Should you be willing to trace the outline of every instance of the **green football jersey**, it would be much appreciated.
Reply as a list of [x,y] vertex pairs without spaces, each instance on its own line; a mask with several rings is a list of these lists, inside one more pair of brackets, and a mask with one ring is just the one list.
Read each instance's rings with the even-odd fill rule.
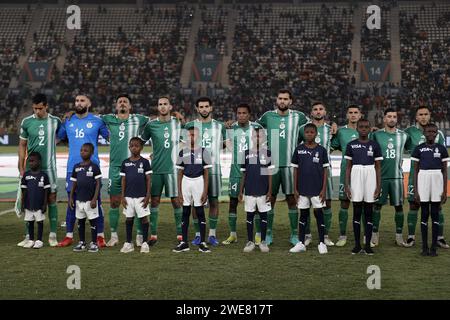
[[[188,129],[193,126],[198,127],[200,131],[201,146],[209,151],[211,155],[211,159],[213,165],[210,171],[211,174],[221,174],[220,161],[220,153],[223,148],[223,143],[226,138],[226,129],[224,123],[213,119],[209,122],[202,122],[197,119],[196,120],[189,122],[185,124],[185,128]],[[186,142],[187,140],[185,137],[184,139]],[[200,140],[198,143],[200,144]]]
[[[42,170],[56,170],[56,135],[57,131],[61,125],[61,119],[50,114],[45,118],[42,119],[38,118],[33,114],[23,119],[20,128],[20,139],[27,140],[27,154],[34,152],[40,153],[42,159],[41,164]],[[26,167],[28,171],[28,165]]]
[[277,167],[290,167],[292,155],[298,143],[300,127],[308,122],[308,118],[302,112],[290,109],[286,115],[279,115],[277,110],[268,111],[261,116],[262,117],[256,121],[260,124],[267,130],[269,150],[271,150],[273,164]]
[[[324,125],[320,126],[316,129],[318,129],[317,135],[315,141],[316,143],[321,145],[322,146],[326,149],[328,154],[330,154],[331,144],[332,135],[331,130],[331,126],[325,123]],[[304,128],[306,124],[300,127],[299,138],[299,143],[301,143],[305,141],[304,134]]]
[[[404,130],[406,134],[407,132],[408,138],[405,147],[409,154],[411,154],[417,146],[426,141],[422,129],[415,125],[416,126],[411,126]],[[441,144],[445,146],[445,139],[444,135],[442,131],[438,130],[438,135],[436,136],[435,143]],[[411,161],[410,170],[409,180],[409,184],[412,185],[414,180],[414,161]]]
[[116,114],[107,114],[100,117],[104,121],[110,132],[110,167],[121,167],[123,161],[131,156],[129,149],[129,141],[131,138],[139,136],[149,119],[148,117],[138,114],[130,114],[128,118],[123,120],[118,118]]
[[227,138],[232,144],[232,161],[230,173],[230,177],[241,177],[242,174],[240,169],[244,159],[245,151],[252,148],[252,141],[251,137],[253,129],[258,128],[262,129],[262,126],[255,122],[250,121],[245,127],[241,127],[237,122],[233,123],[231,129],[227,130]]
[[345,175],[346,165],[346,160],[344,157],[347,146],[348,143],[356,139],[358,139],[359,135],[359,134],[356,129],[349,128],[347,125],[338,130],[337,134],[332,138],[331,143],[331,149],[334,150],[341,150],[342,152],[341,163],[341,175]]
[[154,174],[171,174],[176,172],[175,165],[178,154],[181,131],[181,124],[175,117],[171,117],[169,121],[162,121],[158,118],[149,121],[145,127],[141,135],[141,139],[145,141],[151,140],[153,148],[152,169]]
[[383,157],[381,164],[381,175],[382,179],[399,179],[403,178],[402,161],[403,163],[403,154],[405,149],[405,145],[408,138],[408,136],[404,131],[397,129],[392,133],[388,132],[384,129],[382,129],[370,134],[369,138],[379,143]]

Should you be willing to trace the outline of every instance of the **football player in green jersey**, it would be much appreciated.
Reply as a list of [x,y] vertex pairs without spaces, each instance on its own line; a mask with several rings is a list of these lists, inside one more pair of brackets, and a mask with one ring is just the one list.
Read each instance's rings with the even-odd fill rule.
[[[201,146],[210,152],[213,166],[210,170],[208,188],[209,214],[209,230],[208,243],[216,247],[219,243],[216,236],[216,229],[219,213],[218,199],[221,193],[221,178],[220,153],[224,146],[226,132],[224,123],[223,123],[212,118],[212,114],[213,108],[211,99],[207,97],[201,97],[195,102],[196,110],[199,116],[196,120],[186,123],[185,128],[188,129],[194,126],[200,129]],[[194,212],[194,226],[197,234],[192,242],[195,246],[200,244],[200,231],[197,218]]]
[[[42,170],[48,175],[51,186],[51,190],[48,199],[48,203],[50,224],[49,245],[55,247],[58,243],[56,238],[58,213],[56,201],[57,195],[57,180],[56,157],[56,135],[57,131],[61,125],[60,119],[48,113],[48,105],[46,96],[43,94],[36,94],[32,99],[32,103],[33,115],[26,117],[22,120],[20,131],[20,139],[18,153],[18,167],[21,178],[28,168],[26,161],[26,156],[32,152],[38,152],[42,157],[41,166]],[[24,240],[17,245],[23,246],[27,240],[27,236]]]
[[397,129],[397,112],[392,108],[387,108],[384,112],[384,129],[379,130],[371,134],[370,138],[375,141],[380,145],[383,157],[381,164],[381,172],[382,190],[379,198],[375,205],[373,215],[373,229],[371,241],[374,246],[378,245],[379,241],[379,235],[380,215],[382,206],[387,204],[388,196],[390,201],[390,205],[395,207],[395,214],[396,234],[395,241],[398,246],[405,246],[402,233],[404,221],[403,204],[404,193],[403,182],[403,174],[402,165],[405,146],[408,136],[404,131]]
[[[240,103],[236,109],[236,113],[237,121],[233,123],[227,131],[227,141],[226,139],[227,148],[232,152],[232,161],[229,180],[229,195],[230,199],[229,210],[229,219],[230,235],[222,244],[226,245],[237,242],[236,226],[237,216],[237,209],[239,193],[239,189],[241,181],[242,173],[240,169],[244,159],[245,151],[250,149],[252,141],[251,138],[253,129],[262,128],[262,126],[254,122],[250,122],[251,110],[249,105],[245,103]],[[260,225],[256,222],[256,232],[255,241],[258,246],[261,239]]]
[[182,240],[182,231],[181,227],[182,213],[182,207],[178,199],[177,170],[175,167],[176,160],[178,156],[181,133],[181,122],[179,117],[173,117],[171,114],[173,107],[168,96],[161,96],[158,100],[158,114],[157,118],[150,120],[145,127],[141,135],[141,139],[145,141],[151,140],[153,149],[152,158],[152,175],[150,219],[151,225],[151,236],[149,241],[149,245],[154,245],[157,241],[157,232],[159,213],[159,206],[161,199],[161,195],[164,189],[166,197],[171,199],[174,215],[177,237],[178,242]]
[[340,247],[345,246],[347,239],[346,233],[348,218],[348,209],[350,205],[350,201],[347,196],[344,189],[345,184],[346,162],[344,157],[346,149],[348,143],[358,138],[359,136],[357,129],[357,122],[361,119],[362,115],[359,105],[349,105],[347,108],[347,125],[346,125],[338,130],[336,135],[332,138],[331,145],[331,150],[341,150],[342,154],[340,173],[339,196],[339,200],[341,201],[341,205],[339,213],[339,219],[340,235],[336,245]]
[[[415,116],[416,124],[410,127],[405,130],[409,137],[406,146],[406,150],[411,154],[416,146],[426,141],[423,132],[424,126],[431,122],[431,112],[428,106],[420,106],[416,109]],[[408,194],[409,210],[407,219],[408,225],[408,238],[406,244],[407,247],[412,247],[415,243],[415,232],[420,204],[414,201],[414,167],[415,163],[411,162],[408,186]],[[449,248],[449,246],[446,242],[443,235],[444,227],[444,217],[442,213],[442,207],[439,212],[439,228],[438,245],[442,248]],[[439,130],[435,140],[435,142],[445,146],[445,139],[443,133]]]
[[[317,135],[314,141],[326,149],[329,156],[330,152],[332,135],[332,127],[324,121],[327,114],[325,106],[322,102],[317,101],[312,104],[311,111],[311,117],[312,123],[316,125],[317,129]],[[332,192],[332,182],[331,161],[329,158],[330,167],[328,167],[326,197],[326,205],[323,210],[324,214],[325,228],[325,234],[324,243],[328,246],[334,246],[334,243],[329,239],[328,234],[331,226],[332,216],[331,206]],[[307,225],[305,231],[306,235],[305,240],[305,246],[309,245],[312,239],[310,228],[310,219],[308,219]],[[305,141],[304,134],[304,130],[305,124],[300,128],[299,143]]]
[[[110,133],[110,155],[109,178],[109,185],[108,189],[110,196],[110,203],[109,218],[111,233],[111,239],[105,244],[109,247],[116,246],[119,242],[117,231],[120,217],[119,210],[121,199],[121,181],[120,170],[123,161],[130,157],[130,152],[128,147],[130,139],[139,135],[149,120],[148,117],[138,114],[131,114],[132,107],[130,97],[126,94],[120,94],[116,100],[116,114],[110,114],[102,115],[101,118],[105,123]],[[138,233],[136,240],[137,247],[142,245],[142,235],[140,221],[136,218]]]
[[295,246],[298,241],[298,212],[294,196],[293,179],[293,167],[290,166],[292,155],[297,145],[299,135],[300,127],[308,122],[308,118],[302,112],[294,110],[290,108],[293,101],[291,92],[285,88],[278,91],[276,103],[277,109],[265,112],[257,122],[263,126],[267,131],[269,149],[272,153],[272,163],[275,167],[272,178],[272,200],[271,198],[272,209],[268,213],[268,221],[266,238],[266,242],[269,246],[273,240],[273,230],[274,210],[277,195],[281,184],[283,193],[286,195],[291,232],[290,239],[291,244]]

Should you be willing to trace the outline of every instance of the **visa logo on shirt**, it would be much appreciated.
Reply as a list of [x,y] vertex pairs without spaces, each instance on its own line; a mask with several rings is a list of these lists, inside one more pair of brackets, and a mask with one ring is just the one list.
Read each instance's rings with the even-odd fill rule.
[[36,180],[36,177],[32,176],[27,176],[26,175],[25,180]]
[[366,148],[366,146],[364,145],[358,144],[355,144],[351,145],[351,148],[354,149]]
[[137,166],[136,165],[135,163],[125,163],[125,167]]
[[430,151],[432,152],[434,150],[428,147],[425,147],[418,150],[421,152],[425,152]]
[[79,167],[75,169],[75,172],[80,172],[85,170],[85,168],[83,167]]
[[309,151],[305,150],[298,150],[298,154],[307,154],[311,155],[313,154]]

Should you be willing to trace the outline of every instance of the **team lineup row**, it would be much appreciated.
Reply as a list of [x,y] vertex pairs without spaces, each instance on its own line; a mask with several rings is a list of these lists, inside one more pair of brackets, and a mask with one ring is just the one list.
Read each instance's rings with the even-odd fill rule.
[[[22,177],[26,169],[26,154],[35,151],[42,155],[42,169],[48,173],[51,187],[48,203],[51,233],[49,237],[50,246],[67,246],[73,243],[73,229],[75,221],[75,209],[68,206],[66,218],[67,235],[60,243],[56,242],[57,211],[55,203],[56,195],[55,143],[59,140],[69,140],[69,157],[67,169],[67,188],[68,196],[72,188],[71,176],[74,166],[82,161],[80,150],[84,143],[92,143],[94,147],[92,161],[98,165],[97,142],[99,134],[110,140],[110,193],[111,207],[109,213],[111,232],[111,238],[106,245],[113,246],[118,243],[117,229],[119,218],[119,208],[122,198],[120,170],[123,161],[131,156],[128,145],[131,138],[138,136],[145,141],[151,139],[153,147],[152,172],[150,198],[150,219],[151,235],[148,243],[152,245],[157,242],[158,208],[162,191],[172,202],[178,241],[182,240],[182,226],[183,209],[178,195],[177,172],[172,159],[176,159],[182,128],[199,127],[199,145],[210,152],[212,163],[208,177],[209,231],[208,242],[214,246],[219,244],[216,235],[218,212],[218,198],[221,187],[220,163],[219,152],[225,145],[232,150],[232,163],[229,188],[230,200],[229,217],[230,235],[222,244],[236,243],[236,216],[242,173],[241,168],[243,156],[251,147],[251,129],[263,127],[267,133],[267,146],[273,155],[272,163],[275,168],[271,177],[271,208],[267,213],[267,232],[265,243],[271,245],[273,238],[272,228],[276,195],[281,187],[286,197],[291,231],[290,240],[294,247],[298,244],[299,217],[295,192],[294,169],[291,165],[292,156],[299,143],[306,140],[305,123],[312,122],[318,130],[314,142],[324,147],[328,155],[333,150],[341,150],[343,154],[341,165],[339,226],[340,236],[336,244],[343,247],[346,243],[346,230],[350,200],[345,185],[345,176],[347,161],[344,156],[348,143],[360,137],[356,125],[362,115],[358,106],[351,105],[347,109],[348,124],[338,129],[335,124],[329,125],[325,122],[326,107],[320,102],[312,104],[311,121],[301,112],[292,109],[292,96],[288,90],[280,90],[277,95],[275,110],[267,112],[255,122],[250,121],[251,114],[250,107],[244,103],[236,108],[237,121],[224,123],[212,119],[212,101],[207,98],[198,99],[195,107],[199,115],[196,120],[185,124],[180,114],[171,117],[172,108],[168,97],[161,97],[158,101],[158,118],[151,120],[144,116],[131,113],[131,101],[127,95],[118,96],[115,113],[98,117],[89,113],[90,98],[82,94],[75,97],[74,115],[61,122],[55,117],[48,114],[45,96],[37,95],[33,101],[34,114],[24,119],[21,126],[21,141],[19,149],[19,169]],[[412,153],[414,148],[426,141],[423,129],[430,121],[430,110],[426,107],[418,107],[416,114],[417,124],[403,131],[396,128],[396,110],[386,110],[383,129],[369,134],[370,138],[379,144],[383,159],[381,163],[381,194],[374,207],[372,241],[367,241],[373,246],[378,245],[378,230],[381,206],[387,203],[388,196],[391,205],[395,206],[396,242],[402,246],[412,246],[415,242],[415,230],[420,203],[414,200],[414,168],[412,164],[408,190],[410,209],[408,216],[408,240],[404,242],[402,236],[404,219],[403,208],[402,158],[405,151]],[[331,225],[331,175],[327,174],[325,206],[323,210],[324,222],[324,245],[334,245],[327,235]],[[100,216],[97,227],[99,246],[104,246],[103,214],[99,205]],[[447,247],[443,235],[443,215],[440,213],[438,246]],[[259,218],[256,214],[255,221],[256,233],[254,242],[258,244],[262,241]],[[194,225],[197,230],[194,244],[201,244],[200,226],[194,209]],[[308,223],[304,233],[306,246],[311,240]],[[138,223],[137,243],[142,244],[142,226]],[[438,132],[434,141],[443,145],[444,141],[442,133]],[[29,243],[26,238],[21,244]]]

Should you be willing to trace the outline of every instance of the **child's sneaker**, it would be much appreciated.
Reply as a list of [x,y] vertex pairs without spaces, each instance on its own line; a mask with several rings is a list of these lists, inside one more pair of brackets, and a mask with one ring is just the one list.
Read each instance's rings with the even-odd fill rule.
[[327,246],[333,246],[335,245],[330,239],[327,234],[324,239],[324,244]]
[[33,248],[33,247],[35,243],[33,240],[27,240],[27,241],[23,246],[23,248],[29,248],[27,249]]
[[125,242],[123,246],[120,251],[120,252],[125,253],[129,253],[134,251],[134,247],[133,243],[131,243]]
[[143,242],[141,246],[140,253],[149,253],[149,247],[148,243],[144,242]]
[[318,250],[320,254],[324,254],[328,253],[327,246],[326,247],[325,243],[321,242],[320,243],[318,246]]
[[211,252],[209,248],[208,247],[205,242],[202,242],[199,246],[199,251],[204,253],[208,253]]
[[36,240],[38,241],[35,241],[33,248],[35,249],[39,249],[43,247],[43,242],[40,240]]
[[24,247],[24,245],[29,241],[29,237],[28,235],[23,239],[25,240],[23,240],[16,245],[20,247]]
[[260,245],[259,246],[260,251],[265,253],[269,252],[269,247],[265,241],[261,241]]
[[290,253],[295,253],[304,252],[306,251],[306,247],[302,242],[298,242],[294,247],[289,250]]
[[249,240],[243,250],[243,252],[247,253],[251,252],[255,249],[255,245],[254,242],[250,241]]
[[98,252],[99,250],[99,248],[97,244],[93,242],[90,242],[88,249],[88,252]]
[[306,247],[309,246],[309,245],[312,241],[312,234],[306,234],[305,238],[305,242],[304,244]]
[[189,251],[190,250],[189,245],[187,242],[183,242],[183,241],[179,243],[172,251],[176,253]]
[[367,245],[366,245],[364,250],[365,252],[365,254],[369,255],[373,255],[374,253],[374,252],[371,247],[373,246],[369,245],[371,246]]
[[86,243],[81,241],[73,248],[74,253],[75,252],[81,252],[85,250],[86,248]]
[[430,249],[429,254],[429,255],[433,257],[438,256],[437,252],[437,248],[432,246]]
[[361,253],[363,250],[361,246],[355,246],[352,250],[351,252],[352,254],[353,255]]
[[141,246],[143,242],[143,235],[138,234],[136,237],[136,245],[137,247],[141,247]]

